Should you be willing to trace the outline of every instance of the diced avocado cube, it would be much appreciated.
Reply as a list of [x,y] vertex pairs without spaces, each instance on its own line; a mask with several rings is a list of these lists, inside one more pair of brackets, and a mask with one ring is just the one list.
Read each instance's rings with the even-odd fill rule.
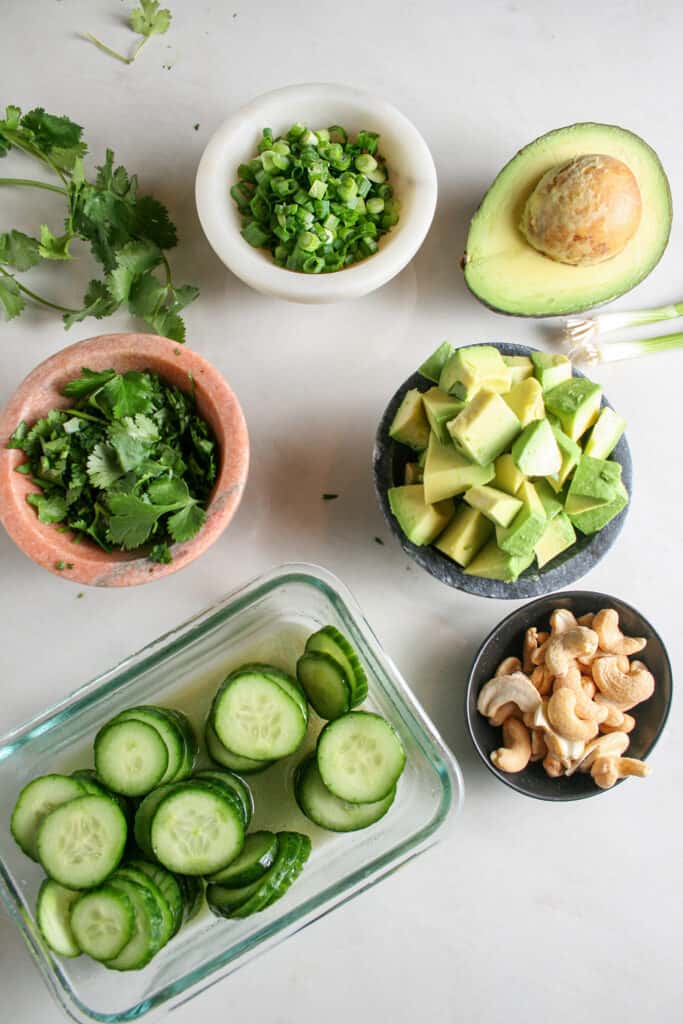
[[503,397],[505,401],[516,415],[523,428],[535,420],[542,420],[545,416],[545,408],[541,386],[535,378],[531,377],[513,386]]
[[451,522],[435,543],[436,548],[441,551],[460,565],[466,567],[480,550],[492,535],[494,528],[492,523],[479,511],[465,504],[461,504]]
[[497,458],[494,463],[495,473],[493,485],[511,495],[516,495],[519,488],[526,478],[516,466],[510,453],[504,453]]
[[457,451],[452,443],[442,444],[435,434],[431,434],[428,447],[424,473],[425,498],[430,504],[465,492],[471,487],[487,483],[493,479],[495,470],[492,462],[484,466],[477,465]]
[[423,482],[423,470],[417,462],[407,462],[404,468],[404,483],[407,485],[417,484]]
[[487,389],[481,389],[458,416],[447,424],[447,428],[454,443],[466,456],[481,465],[485,465],[495,460],[511,443],[522,429],[518,419],[500,395]]
[[557,417],[564,432],[574,441],[578,441],[586,431],[598,418],[602,394],[601,387],[588,379],[579,377],[566,380],[544,393],[546,409]]
[[496,541],[501,550],[513,555],[522,556],[533,555],[535,545],[543,534],[547,521],[546,513],[543,504],[531,482],[525,481],[518,494],[524,503],[508,528],[497,526],[496,531]]
[[482,388],[499,393],[509,391],[511,384],[511,374],[498,349],[492,346],[483,345],[460,348],[455,351],[445,365],[439,379],[439,388],[468,402]]
[[452,517],[454,510],[453,502],[449,500],[432,505],[425,502],[423,485],[408,485],[388,489],[388,495],[390,508],[407,538],[413,543],[420,546],[431,544],[445,528]]
[[421,450],[426,448],[429,440],[430,429],[424,410],[421,391],[411,388],[405,395],[395,415],[389,430],[389,437],[417,451]]
[[610,502],[617,494],[621,477],[621,465],[615,461],[598,459],[583,455],[574,473],[569,487],[568,498],[572,496],[579,496],[597,499],[601,499],[603,503]]
[[574,526],[584,534],[592,534],[600,530],[617,515],[621,512],[624,507],[628,504],[629,496],[624,484],[620,480],[616,496],[608,503],[600,507],[575,514],[570,517]]
[[445,364],[452,354],[453,350],[451,343],[445,341],[437,348],[419,368],[418,372],[424,377],[436,384],[439,380]]
[[570,361],[565,355],[542,352],[532,352],[531,358],[534,368],[534,373],[542,388],[543,392],[548,391],[562,382],[572,378],[572,366]]
[[508,527],[522,507],[522,501],[493,487],[487,486],[476,486],[465,492],[464,499],[470,506],[479,510],[496,525]]
[[566,481],[578,463],[582,453],[579,445],[568,437],[556,422],[551,422],[551,427],[561,453],[562,461],[559,472],[548,476],[547,480],[551,487],[558,493],[562,490]]
[[527,476],[545,476],[559,472],[562,462],[562,456],[551,426],[547,419],[540,419],[528,424],[514,442],[511,453],[514,462],[518,469]]
[[534,369],[530,358],[526,356],[507,356],[503,355],[503,361],[510,370],[511,378],[511,387],[523,380],[533,376]]
[[475,557],[464,570],[466,575],[477,576],[485,578],[507,582],[514,582],[519,576],[531,563],[534,557],[533,551],[530,556],[517,556],[501,551],[495,540],[491,540]]
[[535,490],[543,505],[547,518],[551,519],[556,517],[563,511],[564,505],[546,479],[539,479],[534,482]]
[[607,459],[616,446],[626,427],[626,421],[609,406],[605,406],[601,410],[597,420],[591,431],[584,448],[584,453],[589,456],[601,459]]
[[419,468],[424,469],[426,463],[427,453],[427,448],[426,448],[419,452],[417,460]]
[[431,430],[443,444],[451,444],[451,440],[447,430],[446,424],[460,413],[466,403],[448,394],[437,387],[433,387],[423,394],[423,405]]
[[539,569],[544,566],[558,555],[572,546],[576,540],[576,533],[569,518],[565,512],[560,512],[560,514],[548,522],[542,535],[535,547],[535,552]]

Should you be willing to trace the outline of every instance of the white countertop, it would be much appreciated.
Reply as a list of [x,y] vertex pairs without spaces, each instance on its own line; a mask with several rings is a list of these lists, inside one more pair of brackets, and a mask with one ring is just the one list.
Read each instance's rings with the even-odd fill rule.
[[[85,126],[91,153],[102,156],[106,146],[169,206],[182,240],[172,259],[179,280],[201,284],[202,296],[187,316],[189,342],[223,371],[244,404],[252,441],[252,468],[245,497],[233,525],[202,560],[167,580],[127,591],[84,589],[36,568],[0,530],[2,733],[246,580],[282,561],[315,561],[337,572],[355,592],[369,620],[463,766],[466,803],[453,838],[174,1013],[177,1024],[240,1018],[255,1024],[431,1021],[470,1024],[643,1020],[680,1020],[683,834],[678,743],[683,742],[681,708],[675,705],[665,736],[652,756],[652,776],[590,801],[553,806],[518,796],[496,781],[477,759],[464,729],[463,689],[471,657],[486,632],[514,606],[450,591],[409,562],[384,526],[373,492],[369,461],[378,416],[396,387],[444,337],[456,343],[506,340],[545,346],[557,331],[550,322],[498,317],[469,296],[458,268],[468,218],[494,175],[518,148],[546,130],[583,119],[631,127],[657,149],[671,180],[675,204],[683,201],[683,162],[677,82],[683,14],[678,4],[621,2],[402,2],[169,0],[175,19],[169,35],[151,40],[134,66],[124,67],[76,38],[87,29],[114,45],[130,44],[118,0],[3,0],[0,32],[4,101],[66,114]],[[396,279],[374,295],[343,306],[297,308],[252,292],[224,269],[203,239],[194,209],[193,180],[198,157],[215,125],[252,96],[281,85],[306,80],[342,81],[384,95],[417,124],[434,152],[441,192],[433,228],[416,260]],[[597,371],[612,402],[628,418],[635,473],[633,504],[621,539],[582,585],[630,600],[663,632],[675,667],[681,655],[681,354],[670,353]],[[127,315],[84,323],[65,335],[57,315],[33,310],[0,330],[0,406],[34,364],[73,340],[134,326]],[[62,1020],[8,917],[0,911],[2,1019],[20,1024],[57,1024]],[[629,308],[683,299],[683,230],[676,223],[666,256],[649,280],[615,306]],[[56,196],[2,189],[0,227],[34,230],[42,218],[59,228],[61,209]],[[86,255],[75,269],[56,264],[43,273],[44,290],[76,302],[92,269]],[[322,492],[340,493],[338,501],[322,502]]]

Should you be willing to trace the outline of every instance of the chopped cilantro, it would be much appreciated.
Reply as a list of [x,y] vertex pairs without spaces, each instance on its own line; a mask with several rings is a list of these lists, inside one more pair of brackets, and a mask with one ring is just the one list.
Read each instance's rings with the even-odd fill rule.
[[65,569],[66,565],[64,561],[62,560],[58,560],[60,561],[55,562],[55,569],[59,571],[61,571]]
[[[8,447],[23,450],[28,460],[16,469],[29,474],[41,490],[26,496],[42,522],[60,524],[59,529],[72,531],[76,540],[86,537],[108,551],[115,547],[130,551],[151,544],[150,560],[163,564],[172,560],[170,544],[188,542],[205,524],[204,507],[217,473],[217,445],[208,425],[197,413],[194,391],[184,392],[149,371],[119,374],[112,370],[94,372],[84,367],[80,376],[66,383],[62,393],[73,401],[71,409],[54,409],[31,427],[22,421],[9,439]],[[72,569],[74,563],[56,562],[58,570]]]

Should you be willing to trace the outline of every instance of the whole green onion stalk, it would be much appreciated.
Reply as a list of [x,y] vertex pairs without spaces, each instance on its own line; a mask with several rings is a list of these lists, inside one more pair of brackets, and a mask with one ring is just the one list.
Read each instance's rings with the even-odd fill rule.
[[570,348],[568,355],[572,362],[585,363],[593,363],[618,361],[645,355],[650,355],[660,351],[664,351],[676,348],[683,348],[683,333],[675,333],[646,339],[640,339],[609,341],[603,347],[595,337],[588,336],[579,341]]
[[677,318],[683,315],[683,302],[647,309],[597,314],[591,317],[570,317],[565,320],[564,331],[565,342],[570,346],[593,339],[598,335],[603,335],[622,328],[632,327]]

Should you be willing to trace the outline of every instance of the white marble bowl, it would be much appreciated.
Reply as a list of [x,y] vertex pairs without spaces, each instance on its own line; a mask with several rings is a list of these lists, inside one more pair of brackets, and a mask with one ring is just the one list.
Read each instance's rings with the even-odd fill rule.
[[[347,86],[321,83],[289,86],[257,97],[226,120],[212,136],[201,158],[196,179],[196,201],[200,221],[208,241],[223,263],[238,277],[259,292],[301,303],[327,303],[360,297],[386,284],[410,262],[425,238],[433,218],[437,195],[437,176],[432,156],[422,136],[410,121],[393,106],[379,98]],[[255,156],[263,127],[270,127],[275,135],[285,132],[298,120],[315,129],[339,123],[352,134],[363,128],[381,133],[379,150],[387,161],[389,180],[402,207],[398,224],[381,239],[377,253],[343,270],[317,275],[287,270],[276,265],[269,251],[252,247],[240,236],[241,218],[228,190],[237,180],[237,166]]]

